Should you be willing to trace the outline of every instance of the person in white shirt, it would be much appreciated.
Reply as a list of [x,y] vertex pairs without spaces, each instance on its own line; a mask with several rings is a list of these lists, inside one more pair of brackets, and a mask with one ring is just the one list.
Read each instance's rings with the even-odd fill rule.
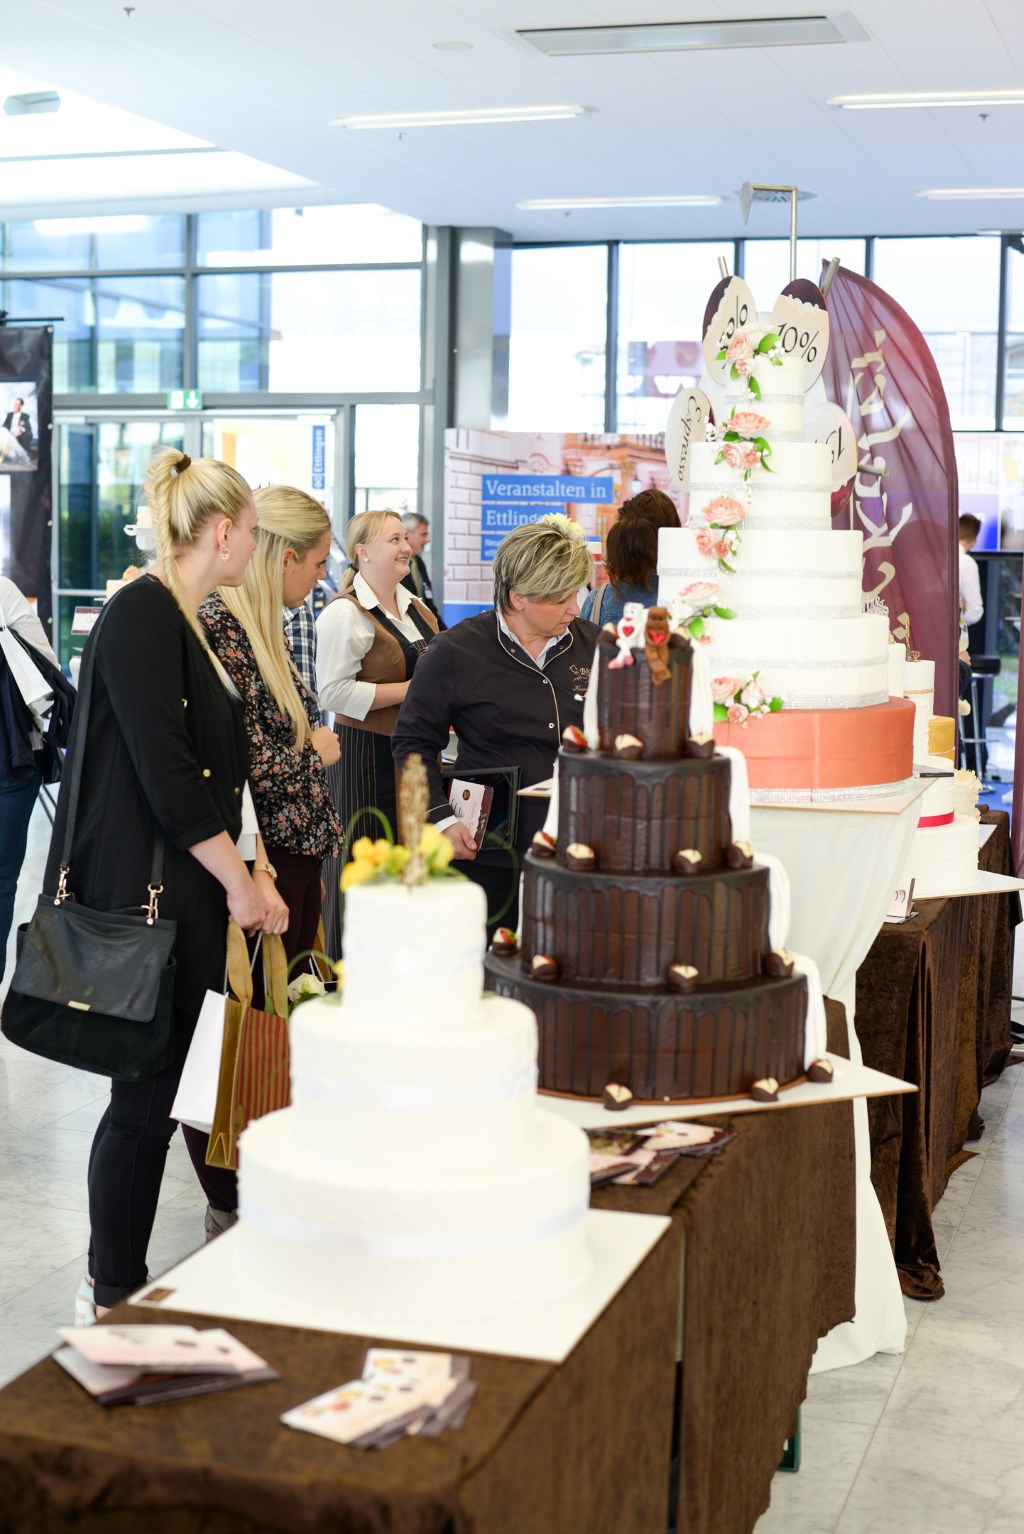
[[962,631],[978,622],[983,617],[984,611],[980,588],[980,578],[977,564],[968,551],[974,547],[981,530],[981,522],[971,514],[964,514],[959,519],[959,600]]
[[30,419],[24,409],[24,400],[17,396],[13,402],[12,409],[4,416],[0,429],[0,463],[24,465],[31,463],[30,456],[33,444],[33,437]]
[[[439,629],[435,615],[402,584],[409,568],[411,550],[400,515],[388,510],[360,513],[349,523],[346,541],[350,562],[338,595],[317,618],[317,684],[321,707],[335,712],[334,726],[341,748],[341,760],[327,770],[333,798],[349,846],[362,835],[375,840],[386,833],[374,810],[384,815],[397,838],[397,795],[390,737],[417,661]],[[338,887],[340,860],[326,859],[324,869],[325,895],[324,912],[325,948],[331,959],[340,957]]]

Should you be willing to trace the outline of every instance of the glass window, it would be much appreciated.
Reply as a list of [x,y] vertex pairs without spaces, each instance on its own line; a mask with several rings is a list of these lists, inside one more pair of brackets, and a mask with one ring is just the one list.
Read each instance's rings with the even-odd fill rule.
[[184,314],[184,282],[180,277],[164,277],[20,280],[0,281],[0,306],[21,319],[54,318],[54,390],[56,394],[81,392],[158,394],[182,385]]
[[422,225],[417,221],[374,204],[351,205],[203,213],[197,218],[197,260],[199,265],[311,265],[422,261]]
[[1007,326],[1004,361],[1004,398],[1002,427],[1008,430],[1024,429],[1024,256],[1011,246],[1007,251]]
[[995,424],[995,398],[1000,242],[996,237],[937,238],[878,239],[875,246],[874,281],[906,310],[925,336],[936,362],[946,392],[953,428],[993,430]]
[[320,417],[276,418],[263,415],[235,418],[204,416],[202,422],[202,455],[230,463],[253,488],[276,483],[295,486],[314,496],[331,514],[334,500],[334,415],[330,413]]
[[[748,240],[743,241],[744,263],[744,279],[753,292],[762,311],[769,314],[776,297],[790,282],[790,243],[788,239]],[[797,239],[797,277],[820,283],[823,267],[838,255],[842,265],[851,271],[863,275],[865,271],[865,241],[861,239]]]
[[198,387],[209,392],[267,391],[295,393],[419,391],[421,270],[366,271],[211,275],[198,278]]
[[181,266],[184,255],[184,218],[180,215],[129,214],[80,218],[43,218],[32,221],[8,223],[0,228],[0,247],[4,269],[36,272]]
[[355,489],[354,512],[390,508],[402,514],[417,511],[420,443],[420,408],[415,405],[357,405],[355,412],[354,447],[354,479]]
[[607,279],[607,251],[604,245],[515,249],[512,255],[512,281],[508,425],[509,429],[600,432],[604,430]]
[[701,346],[705,308],[709,296],[720,278],[719,257],[724,257],[731,270],[734,254],[732,241],[717,243],[623,245],[620,251],[617,380],[618,430],[656,433],[664,431],[671,402],[680,389],[698,384],[705,366]]

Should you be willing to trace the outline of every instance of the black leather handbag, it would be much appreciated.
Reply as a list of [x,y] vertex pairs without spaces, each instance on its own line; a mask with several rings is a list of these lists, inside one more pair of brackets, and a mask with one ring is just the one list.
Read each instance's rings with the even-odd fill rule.
[[170,1062],[175,1048],[173,1007],[176,923],[159,917],[158,902],[163,889],[164,838],[156,834],[147,899],[138,909],[116,912],[97,911],[78,904],[68,887],[92,682],[94,645],[85,665],[77,702],[79,739],[83,748],[74,755],[68,787],[69,798],[57,894],[40,896],[33,919],[18,929],[16,966],[0,1018],[0,1030],[13,1044],[57,1062],[118,1079],[131,1080],[155,1075]]

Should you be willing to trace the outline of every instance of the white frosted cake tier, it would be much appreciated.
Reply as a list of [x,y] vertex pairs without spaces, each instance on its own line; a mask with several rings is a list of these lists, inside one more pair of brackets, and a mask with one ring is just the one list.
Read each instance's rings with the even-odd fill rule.
[[919,825],[927,821],[935,829],[938,822],[951,823],[955,808],[954,791],[955,787],[954,772],[946,759],[927,756],[919,763],[923,773],[942,774],[929,780],[929,786],[919,801]]
[[[792,353],[782,355],[779,363],[773,363],[766,354],[757,355],[751,362],[751,375],[756,379],[760,392],[760,399],[756,398],[742,377],[733,381],[726,370],[725,389],[725,418],[735,411],[753,411],[767,418],[772,425],[764,434],[773,444],[786,441],[803,441],[805,417],[805,366],[802,356]],[[751,328],[746,331],[754,346],[766,332],[762,329]]]
[[584,1279],[590,1264],[583,1226],[589,1202],[588,1140],[579,1128],[538,1109],[527,1145],[515,1157],[484,1172],[467,1172],[456,1162],[443,1177],[422,1175],[413,1154],[405,1171],[384,1174],[379,1168],[334,1167],[300,1143],[295,1132],[296,1111],[293,1106],[250,1123],[240,1140],[240,1217],[237,1244],[239,1261],[251,1280],[306,1305],[355,1309],[394,1331],[405,1320],[439,1320],[513,1312],[553,1300]]
[[888,700],[888,619],[871,613],[849,618],[817,619],[795,617],[786,619],[709,619],[706,627],[712,638],[707,651],[713,677],[732,676],[748,679],[756,670],[763,691],[783,698],[786,709],[841,709],[872,706]]
[[902,877],[903,882],[914,878],[914,897],[928,898],[970,890],[978,881],[979,836],[977,819],[955,813],[952,823],[935,827],[917,827]]
[[856,618],[862,614],[862,534],[858,531],[781,532],[764,529],[743,530],[741,547],[730,561],[735,573],[719,570],[716,560],[699,554],[696,528],[664,528],[659,533],[658,602],[669,607],[681,588],[695,581],[717,582],[722,603],[736,611],[738,617],[781,617],[795,612],[806,618],[833,617]]
[[391,881],[357,885],[346,894],[344,921],[344,1004],[348,1020],[387,1023],[400,1019],[404,1026],[426,1030],[460,1025],[476,1016],[483,990],[483,955],[485,940],[486,899],[481,888],[469,880],[433,879],[413,888]]
[[343,1004],[327,999],[306,1002],[295,1010],[291,1025],[292,1102],[295,1112],[293,1140],[325,1165],[438,1174],[443,1183],[451,1169],[480,1170],[515,1156],[527,1141],[535,1113],[537,1036],[534,1014],[518,1001],[490,996],[478,1001],[469,1017],[425,1033],[415,1016],[406,1022],[382,1016],[374,1023],[350,1018],[347,987]]
[[888,648],[889,692],[891,697],[903,697],[905,693],[905,678],[906,652],[903,643],[890,643]]
[[750,500],[745,527],[802,530],[830,530],[831,524],[832,464],[830,449],[824,444],[800,442],[781,442],[771,450],[770,471],[756,466],[745,483],[741,472],[715,460],[721,448],[717,443],[694,443],[690,450],[690,520],[702,517],[707,503],[722,494]]
[[912,660],[905,661],[904,676],[904,695],[914,703],[915,709],[914,738],[914,755],[916,761],[928,754],[928,726],[934,711],[934,688],[935,666],[932,660]]

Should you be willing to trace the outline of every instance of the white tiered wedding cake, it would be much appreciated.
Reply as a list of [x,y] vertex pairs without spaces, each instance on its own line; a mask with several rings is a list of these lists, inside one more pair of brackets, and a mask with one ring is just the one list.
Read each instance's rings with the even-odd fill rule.
[[292,1106],[251,1123],[240,1140],[238,1257],[250,1280],[310,1306],[363,1313],[391,1324],[516,1312],[554,1299],[583,1279],[590,1265],[583,1224],[589,1201],[588,1143],[582,1131],[536,1106],[537,1027],[533,1014],[518,1002],[482,994],[486,901],[480,888],[464,879],[444,878],[409,886],[391,881],[355,885],[345,894],[345,998],[310,1001],[297,1008],[291,1026]]

